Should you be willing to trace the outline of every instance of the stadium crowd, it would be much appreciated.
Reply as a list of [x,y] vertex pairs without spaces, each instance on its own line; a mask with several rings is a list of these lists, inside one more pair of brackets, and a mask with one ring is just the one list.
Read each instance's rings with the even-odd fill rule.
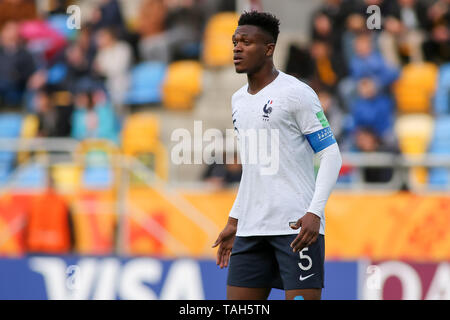
[[[312,16],[310,42],[307,48],[291,46],[286,67],[288,72],[308,82],[318,93],[322,105],[341,147],[344,151],[367,152],[407,152],[399,142],[398,132],[395,127],[397,119],[404,114],[426,114],[436,117],[445,117],[450,111],[448,100],[450,48],[450,1],[399,0],[395,1],[371,0],[326,0]],[[392,177],[392,170],[384,168],[366,168],[364,177],[367,182],[386,182]],[[416,109],[407,96],[416,101],[424,96],[422,104]],[[372,18],[378,18],[379,26],[371,28]],[[367,10],[372,5],[378,6],[379,11]],[[435,95],[445,95],[446,99],[435,99]],[[432,89],[426,92],[427,85],[430,81]],[[380,14],[379,18],[373,15]]]
[[127,91],[130,86],[130,74],[134,66],[144,61],[159,61],[167,63],[184,59],[200,59],[200,47],[206,16],[222,10],[234,10],[224,1],[212,1],[207,7],[200,1],[141,0],[138,15],[132,23],[136,24],[131,28],[125,18],[118,0],[102,0],[87,19],[83,14],[83,26],[79,29],[67,29],[67,7],[77,1],[52,0],[50,10],[40,15],[35,0],[0,0],[0,56],[0,95],[2,111],[27,112],[37,114],[40,120],[39,136],[52,137],[71,136],[78,139],[93,138],[104,138],[117,142],[122,121],[128,110]]
[[[42,137],[104,138],[119,144],[122,125],[133,103],[129,91],[132,69],[141,62],[156,61],[166,64],[185,59],[202,61],[202,49],[205,25],[210,17],[219,12],[237,10],[234,1],[176,0],[142,0],[134,21],[127,20],[118,0],[101,0],[88,19],[84,17],[82,29],[71,30],[66,27],[67,7],[76,1],[52,0],[47,12],[39,12],[35,0],[0,0],[0,111],[26,112],[37,115],[39,123],[38,135]],[[425,107],[417,111],[434,115],[450,113],[448,102],[450,47],[450,3],[446,0],[324,0],[311,17],[308,47],[291,46],[285,65],[279,67],[310,84],[318,94],[325,112],[343,151],[380,152],[401,152],[394,126],[399,114],[407,110],[400,105],[404,96],[418,95],[421,89],[422,73],[433,72],[432,92],[425,92]],[[379,28],[369,30],[367,26],[367,7],[376,4],[381,15]],[[384,169],[367,169],[366,181],[387,181],[391,175]],[[412,70],[416,83],[406,82],[398,91],[407,70]],[[262,8],[262,1],[248,1],[253,8]],[[434,100],[435,94],[444,97]]]

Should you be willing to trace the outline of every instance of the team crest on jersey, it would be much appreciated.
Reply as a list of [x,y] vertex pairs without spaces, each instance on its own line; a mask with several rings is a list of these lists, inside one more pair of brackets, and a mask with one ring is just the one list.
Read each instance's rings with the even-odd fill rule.
[[271,106],[273,102],[273,100],[269,100],[264,106],[263,111],[264,113],[262,117],[263,117],[263,121],[269,121],[269,116],[272,112],[273,110]]

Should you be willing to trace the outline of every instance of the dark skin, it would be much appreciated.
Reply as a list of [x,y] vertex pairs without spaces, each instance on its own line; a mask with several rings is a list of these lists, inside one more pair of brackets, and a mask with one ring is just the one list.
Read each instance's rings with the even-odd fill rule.
[[[248,80],[248,92],[254,95],[270,83],[278,76],[279,72],[275,67],[273,61],[273,56],[275,48],[275,41],[271,36],[259,27],[251,25],[238,26],[232,38],[234,46],[233,52],[235,68],[237,73],[243,73],[247,74]],[[312,213],[308,212],[300,219],[291,228],[295,230],[301,228],[300,232],[291,244],[292,252],[299,252],[314,243],[318,239],[320,224],[320,217]],[[218,247],[216,263],[221,268],[227,268],[236,234],[238,220],[234,218],[230,217],[225,227],[213,245],[213,248]],[[247,288],[243,287],[227,286],[227,299],[232,300],[264,300],[268,298],[271,288]],[[306,300],[319,300],[321,297],[321,289],[303,289],[299,290],[285,290],[285,299],[291,300],[300,295]]]
[[275,48],[275,44],[271,36],[266,33],[256,26],[248,25],[244,25],[237,28],[232,38],[234,49],[233,49],[235,69],[237,73],[246,73],[248,78],[248,93],[255,94],[269,84],[277,77],[279,73],[276,69],[273,63],[273,56]]

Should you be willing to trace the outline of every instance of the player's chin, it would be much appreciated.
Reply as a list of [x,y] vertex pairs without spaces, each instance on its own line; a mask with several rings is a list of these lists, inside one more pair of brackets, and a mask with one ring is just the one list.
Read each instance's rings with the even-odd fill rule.
[[238,64],[235,64],[235,69],[236,73],[245,73],[247,72],[247,68],[244,67]]

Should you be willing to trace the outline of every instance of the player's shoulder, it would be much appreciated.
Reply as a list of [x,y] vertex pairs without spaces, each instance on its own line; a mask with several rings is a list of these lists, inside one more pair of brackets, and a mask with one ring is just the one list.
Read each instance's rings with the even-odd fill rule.
[[309,85],[297,78],[291,75],[281,72],[282,78],[282,85],[285,89],[285,92],[289,97],[305,99],[306,98],[317,97],[317,95],[313,89]]
[[234,92],[234,93],[231,98],[231,102],[233,107],[240,101],[238,100],[244,99],[246,95],[245,94],[247,90],[248,84],[243,85],[241,88]]
[[243,96],[244,96],[245,93],[248,87],[248,83],[244,85],[243,86],[233,93],[232,98],[233,99]]
[[287,107],[292,110],[297,110],[311,107],[315,105],[320,105],[318,97],[314,90],[307,84],[293,76],[283,73],[283,77],[280,83],[280,88],[287,104]]

